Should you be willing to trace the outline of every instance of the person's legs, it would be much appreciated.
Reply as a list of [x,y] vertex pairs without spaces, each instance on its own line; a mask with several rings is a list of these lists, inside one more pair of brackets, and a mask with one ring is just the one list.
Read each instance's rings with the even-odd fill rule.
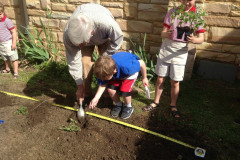
[[159,106],[159,103],[161,95],[163,91],[164,84],[165,78],[163,77],[158,76],[157,79],[155,87],[155,93],[154,102],[153,102],[149,105],[143,108],[144,111],[150,111],[154,109]]
[[6,65],[5,70],[10,71],[11,70],[11,66],[10,61],[8,58],[5,62],[5,67]]
[[109,95],[113,101],[115,105],[113,105],[113,109],[112,107],[110,114],[112,115],[110,116],[117,117],[118,117],[122,109],[122,105],[123,105],[118,94],[117,95],[117,91],[119,88],[119,81],[109,81],[109,83],[107,87],[107,92],[108,90]]
[[170,106],[176,106],[177,98],[178,100],[179,90],[179,82],[177,81],[171,80],[171,101]]
[[91,86],[92,80],[93,71],[93,67],[92,67],[94,63],[92,56],[93,50],[94,50],[94,46],[85,46],[84,48],[83,46],[81,53],[82,51],[82,56],[83,72],[84,83],[85,91],[85,97],[90,97],[92,94],[92,90]]
[[184,76],[185,66],[186,65],[181,65],[171,64],[170,69],[171,86],[171,101],[170,106],[172,113],[172,114],[174,118],[180,118],[180,115],[177,109],[176,104],[178,98],[180,87],[179,88],[180,81],[182,81]]
[[115,104],[118,104],[116,103],[120,102],[120,98],[119,95],[118,95],[116,90],[109,88],[107,89],[109,90],[107,90],[109,94],[109,95]]
[[124,106],[122,110],[121,116],[119,116],[123,119],[128,119],[130,117],[134,110],[134,108],[131,103],[132,88],[136,80],[138,73],[135,74],[128,78],[130,79],[128,79],[122,80],[121,87],[120,85],[120,90],[122,93],[122,94],[124,101]]

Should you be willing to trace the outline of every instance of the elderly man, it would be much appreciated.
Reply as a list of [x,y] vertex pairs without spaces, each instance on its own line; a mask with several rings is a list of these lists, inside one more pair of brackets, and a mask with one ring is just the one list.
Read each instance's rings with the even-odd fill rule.
[[70,18],[65,28],[63,39],[66,50],[66,54],[69,71],[76,83],[78,88],[76,93],[77,99],[81,102],[85,99],[83,98],[91,96],[92,92],[91,86],[92,80],[93,68],[92,70],[93,61],[92,54],[96,45],[101,56],[102,55],[112,55],[117,52],[121,46],[123,39],[123,35],[122,31],[109,10],[102,6],[97,4],[93,4],[89,3],[78,6]]

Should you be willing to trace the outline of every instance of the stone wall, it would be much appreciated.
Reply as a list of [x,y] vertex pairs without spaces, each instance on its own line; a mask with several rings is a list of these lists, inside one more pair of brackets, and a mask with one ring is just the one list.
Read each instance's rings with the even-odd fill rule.
[[[146,49],[151,55],[155,55],[158,51],[161,44],[161,39],[160,35],[162,28],[162,23],[168,9],[174,5],[179,5],[180,0],[154,0],[26,0],[27,13],[30,27],[32,25],[39,27],[40,25],[39,16],[46,24],[47,20],[46,16],[47,14],[47,9],[52,11],[52,15],[49,26],[53,29],[54,39],[62,51],[64,51],[63,40],[62,38],[63,30],[68,19],[77,6],[84,3],[95,3],[103,5],[111,11],[124,33],[124,41],[122,47],[123,50],[127,50],[131,49],[131,44],[128,39],[132,39],[135,42],[141,43],[145,33],[147,34]],[[240,0],[196,0],[196,6],[204,8],[208,14],[205,19],[208,26],[205,35],[205,41],[202,45],[197,45],[197,56],[200,58],[208,59],[225,63],[238,64],[240,63]],[[0,0],[0,2],[6,5],[6,12],[9,18],[11,18],[18,27],[23,24],[22,16],[24,17],[21,5],[23,0]]]

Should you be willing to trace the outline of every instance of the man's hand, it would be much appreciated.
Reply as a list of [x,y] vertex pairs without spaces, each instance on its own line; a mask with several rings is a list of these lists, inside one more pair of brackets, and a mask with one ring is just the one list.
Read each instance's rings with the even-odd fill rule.
[[79,85],[78,84],[78,89],[77,89],[76,94],[77,100],[80,102],[78,103],[82,103],[83,99],[84,101],[84,96],[85,92],[84,94],[84,88],[83,84]]
[[97,104],[99,100],[99,99],[94,97],[90,103],[89,106],[90,109],[92,109],[97,106]]

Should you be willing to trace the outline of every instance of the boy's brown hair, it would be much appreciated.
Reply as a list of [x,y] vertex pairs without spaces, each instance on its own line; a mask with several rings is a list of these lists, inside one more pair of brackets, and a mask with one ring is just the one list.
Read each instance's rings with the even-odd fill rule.
[[94,65],[94,72],[97,78],[102,79],[100,80],[105,80],[114,74],[114,70],[116,69],[116,64],[112,57],[110,56],[102,56],[98,58]]
[[0,12],[3,12],[4,14],[4,6],[1,2],[0,4]]

